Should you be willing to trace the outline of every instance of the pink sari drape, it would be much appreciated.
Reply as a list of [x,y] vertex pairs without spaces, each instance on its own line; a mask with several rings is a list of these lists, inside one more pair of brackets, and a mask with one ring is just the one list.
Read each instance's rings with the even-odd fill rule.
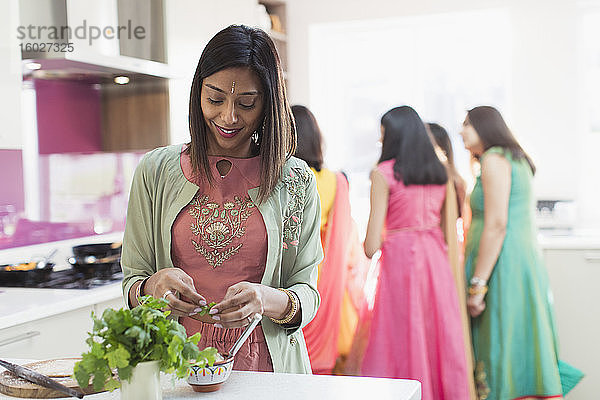
[[344,367],[354,339],[359,319],[359,312],[366,303],[365,290],[365,285],[371,264],[371,260],[365,256],[362,244],[359,239],[358,229],[354,220],[352,220],[350,230],[346,235],[349,246],[348,267],[346,279],[346,286],[342,303],[340,327],[338,342],[338,359],[333,374],[344,374]]
[[322,236],[324,252],[324,259],[319,267],[319,276],[318,287],[321,297],[321,304],[315,317],[303,330],[314,374],[326,374],[331,373],[338,355],[338,342],[342,302],[346,285],[350,241],[347,236],[353,226],[350,211],[348,182],[341,173],[336,173],[336,189],[335,200]]

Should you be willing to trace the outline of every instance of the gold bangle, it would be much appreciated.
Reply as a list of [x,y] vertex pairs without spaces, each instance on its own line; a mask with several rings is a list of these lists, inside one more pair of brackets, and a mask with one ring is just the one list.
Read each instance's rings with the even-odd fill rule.
[[486,294],[488,290],[488,286],[476,285],[474,286],[470,286],[468,289],[468,294],[471,295]]
[[278,290],[283,291],[288,297],[291,302],[291,309],[283,319],[269,318],[275,323],[281,325],[287,324],[292,321],[296,314],[297,314],[299,301],[296,294],[292,291],[287,289],[282,288],[278,288]]

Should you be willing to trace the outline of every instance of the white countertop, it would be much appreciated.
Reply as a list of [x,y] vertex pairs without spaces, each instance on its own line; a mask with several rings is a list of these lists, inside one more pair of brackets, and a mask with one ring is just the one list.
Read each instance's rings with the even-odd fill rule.
[[4,287],[0,288],[0,329],[6,328],[85,307],[118,298],[122,296],[121,283],[115,283],[91,289],[46,289],[8,288]]
[[[174,386],[171,377],[161,374],[161,380],[163,391],[163,400],[173,400],[199,398],[218,400],[223,399],[231,399],[290,400],[313,400],[321,398],[329,400],[339,400],[375,398],[379,400],[393,399],[398,400],[421,400],[421,383],[415,380],[338,376],[290,374],[276,374],[272,373],[233,371],[230,377],[218,391],[210,393],[197,393],[183,380],[176,380]],[[85,399],[96,400],[120,400],[120,390],[84,396]],[[0,399],[15,399],[10,397],[0,394]]]

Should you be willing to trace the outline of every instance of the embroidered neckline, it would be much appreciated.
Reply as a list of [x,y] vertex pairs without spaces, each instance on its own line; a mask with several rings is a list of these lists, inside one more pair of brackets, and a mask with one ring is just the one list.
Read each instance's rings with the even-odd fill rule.
[[[209,161],[214,178],[218,181],[223,180],[218,178],[222,178],[216,167],[216,162],[223,160],[231,161],[232,165],[225,177],[232,173],[234,167],[238,171],[236,172],[243,176],[250,185],[250,187],[255,187],[260,185],[260,177],[254,168],[248,168],[248,165],[258,161],[260,164],[260,157],[259,155],[248,158],[238,158],[226,156],[218,156],[208,155]],[[191,163],[189,155],[185,154],[186,145],[184,145],[180,153],[179,160],[179,171],[186,180],[195,185],[202,187],[203,183],[203,178],[199,176],[194,176],[191,169]]]
[[[209,161],[214,178],[221,178],[220,180],[227,178],[232,173],[234,168],[250,183],[251,187],[260,186],[260,174],[255,172],[254,168],[249,168],[249,166],[256,162],[260,162],[260,156],[255,156],[247,158],[238,158],[226,156],[218,156],[208,155]],[[217,167],[217,163],[223,160],[229,161],[232,165],[226,175],[221,175]]]
[[[223,158],[216,161],[214,165],[221,178],[223,179],[229,175],[233,168],[233,163],[229,160],[225,158]],[[228,165],[229,168],[227,170],[224,174],[219,170],[219,163],[224,163],[220,165]],[[228,164],[223,164],[226,163]]]

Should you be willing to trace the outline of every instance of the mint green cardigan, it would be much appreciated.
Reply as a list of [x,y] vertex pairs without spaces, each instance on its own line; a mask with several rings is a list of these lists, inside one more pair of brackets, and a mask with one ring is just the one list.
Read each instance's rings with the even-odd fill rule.
[[[289,288],[297,294],[301,302],[302,320],[298,327],[285,329],[263,316],[262,326],[273,363],[274,372],[297,373],[312,373],[305,342],[301,329],[314,318],[321,299],[317,290],[317,267],[323,257],[320,239],[320,204],[314,176],[304,161],[291,157],[284,166],[281,179],[265,202],[257,206],[266,225],[268,239],[266,268],[261,283],[273,287]],[[155,149],[144,156],[135,171],[129,200],[122,252],[121,264],[124,273],[123,288],[125,303],[129,305],[128,294],[132,285],[161,269],[173,267],[171,256],[171,230],[174,220],[182,209],[191,202],[199,187],[186,179],[180,166],[181,145],[172,145]],[[248,190],[249,197],[257,204],[258,187]]]

